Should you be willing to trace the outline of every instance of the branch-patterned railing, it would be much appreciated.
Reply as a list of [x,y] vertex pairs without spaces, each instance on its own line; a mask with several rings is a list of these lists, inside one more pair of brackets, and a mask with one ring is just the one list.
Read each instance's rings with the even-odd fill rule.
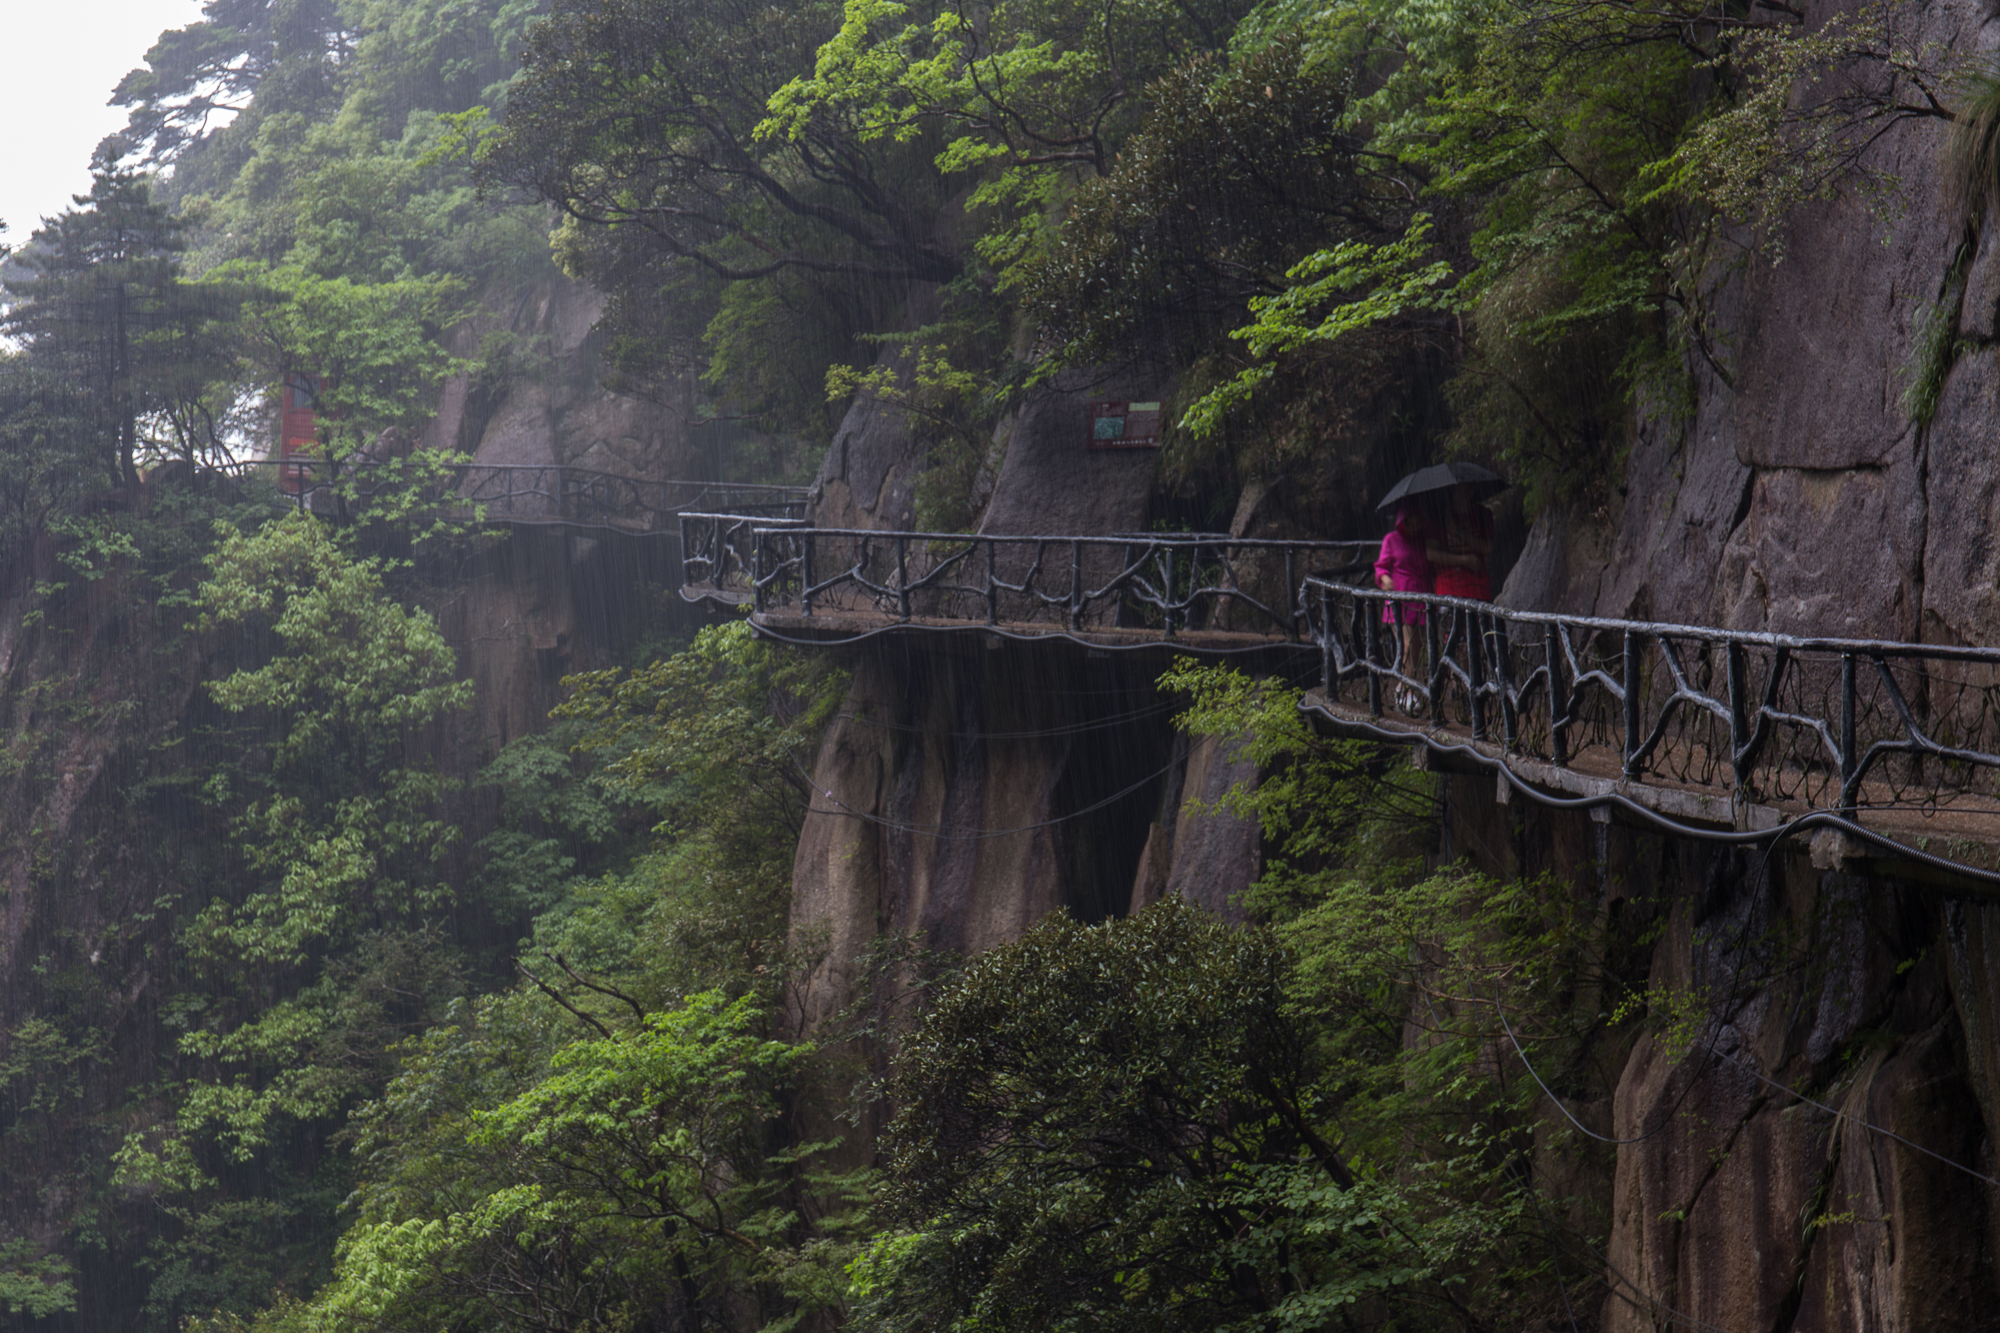
[[[479,507],[486,521],[511,525],[554,525],[638,533],[673,531],[680,515],[688,510],[725,509],[775,522],[804,516],[805,488],[738,483],[638,478],[555,464],[523,465],[473,463],[442,465],[423,473],[442,497]],[[407,478],[395,465],[351,461],[334,468],[323,460],[295,459],[278,464],[263,462],[253,467],[278,467],[287,497],[302,508],[329,506],[337,493],[361,504],[382,484],[371,478],[371,470],[387,478],[394,469],[396,484]]]
[[1096,629],[1149,629],[1167,640],[1191,631],[1235,633],[1305,642],[1308,610],[1298,598],[1307,574],[1338,577],[1369,567],[1378,541],[1274,541],[1189,533],[1026,536],[820,528],[735,514],[689,513],[683,515],[684,597],[752,603],[757,611],[812,616],[860,614],[900,623],[916,621],[1080,631]]
[[805,499],[804,488],[694,481],[642,479],[558,466],[499,466],[474,464],[458,470],[457,495],[483,506],[487,519],[496,522],[558,522],[569,525],[669,530],[686,511],[724,509],[740,513],[757,513],[769,519],[803,518]]
[[[1380,717],[1406,712],[1433,728],[1455,723],[1476,739],[1559,766],[1609,772],[1626,780],[1728,789],[1741,801],[1854,813],[1882,807],[1994,810],[2000,795],[2000,649],[1798,637],[1697,627],[1513,611],[1453,598],[1389,593],[1308,577],[1305,592],[1322,655],[1325,695]],[[1401,629],[1384,612],[1422,607],[1423,661],[1406,663]]]

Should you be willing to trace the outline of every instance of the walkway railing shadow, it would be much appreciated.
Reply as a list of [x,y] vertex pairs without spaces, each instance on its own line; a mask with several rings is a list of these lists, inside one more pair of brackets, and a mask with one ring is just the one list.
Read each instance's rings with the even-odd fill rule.
[[759,613],[1067,631],[1148,629],[1164,640],[1190,633],[1229,633],[1305,643],[1308,611],[1299,596],[1307,574],[1337,577],[1368,567],[1379,542],[1275,541],[1192,533],[1025,536],[822,528],[740,514],[688,513],[682,516],[685,598],[751,605]]
[[[1321,650],[1325,696],[1381,718],[1408,712],[1419,726],[1455,729],[1519,755],[1604,776],[1729,790],[1739,801],[1839,812],[1892,807],[1927,812],[1953,807],[1992,812],[2000,795],[2000,649],[1784,636],[1689,626],[1511,611],[1455,598],[1388,593],[1308,577],[1304,590]],[[1406,661],[1395,608],[1424,610],[1424,661]]]

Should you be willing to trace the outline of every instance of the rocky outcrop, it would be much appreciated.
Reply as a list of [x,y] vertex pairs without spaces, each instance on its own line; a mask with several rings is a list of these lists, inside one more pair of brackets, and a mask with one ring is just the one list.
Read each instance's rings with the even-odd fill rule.
[[[983,479],[971,498],[980,516],[973,530],[996,535],[1087,534],[1137,531],[1146,528],[1156,479],[1157,450],[1089,450],[1089,402],[1108,399],[1145,401],[1164,398],[1172,388],[1156,373],[1128,369],[1062,372],[1036,390],[995,429],[997,475]],[[924,436],[903,408],[875,397],[858,394],[837,430],[812,489],[812,513],[818,526],[832,528],[909,529],[916,523],[916,479],[930,462]]]
[[[585,284],[559,277],[484,293],[479,313],[451,332],[453,352],[470,357],[485,348],[495,364],[485,373],[454,377],[441,390],[438,413],[420,441],[425,447],[454,448],[486,466],[563,466],[649,480],[708,479],[714,462],[692,432],[693,385],[681,383],[653,396],[621,395],[603,387],[598,321],[604,298]],[[645,595],[670,592],[675,571],[672,535],[594,536],[518,527],[499,545],[440,578],[450,591],[434,609],[467,674],[474,680],[486,751],[540,729],[559,696],[560,676],[600,664],[618,645],[687,611],[675,597]]]
[[2000,1328],[2000,1272],[1994,1223],[2000,1216],[1993,1074],[2000,1066],[1992,1007],[2000,996],[2000,903],[1962,900],[1923,886],[1817,869],[1796,845],[1766,855],[1559,811],[1500,806],[1485,776],[1445,778],[1451,849],[1502,875],[1547,873],[1621,926],[1639,952],[1612,959],[1659,994],[1689,997],[1689,1024],[1650,1031],[1629,1048],[1587,1049],[1569,1063],[1563,1106],[1600,1139],[1581,1135],[1544,1099],[1537,1170],[1551,1199],[1566,1200],[1576,1229],[1603,1284],[1599,1326],[1607,1333],[1704,1326],[1814,1333],[1867,1329]]
[[1170,825],[1163,892],[1181,895],[1232,921],[1243,922],[1249,919],[1239,897],[1262,873],[1261,830],[1257,821],[1231,812],[1223,804],[1232,788],[1254,788],[1259,775],[1256,764],[1240,755],[1232,742],[1215,736],[1198,737],[1189,748],[1174,822]]
[[1157,470],[1156,450],[1093,450],[1088,447],[1091,401],[1157,401],[1171,394],[1172,386],[1154,372],[1120,371],[1066,371],[1052,378],[1023,405],[1005,434],[1005,458],[977,531],[999,535],[1134,532],[1146,529]]
[[1156,664],[1092,654],[1075,645],[1026,644],[942,634],[893,640],[858,657],[848,697],[815,762],[811,806],[793,864],[792,932],[797,943],[822,957],[795,1021],[808,1027],[839,1011],[855,996],[870,951],[883,941],[910,937],[923,947],[970,955],[1014,938],[1052,910],[1064,909],[1089,922],[1176,891],[1241,920],[1234,897],[1255,878],[1259,864],[1258,827],[1217,807],[1229,784],[1255,775],[1224,743],[1180,741],[1152,679]]
[[832,528],[910,529],[915,526],[915,479],[925,460],[903,409],[872,397],[858,397],[846,414],[829,447],[811,491],[812,511],[817,526]]
[[[792,918],[795,935],[823,935],[826,960],[803,1019],[810,1023],[845,1004],[857,979],[856,962],[877,937],[912,935],[925,947],[972,954],[1010,939],[1059,906],[1091,919],[1108,915],[1107,900],[1122,908],[1128,883],[1102,882],[1095,860],[1074,854],[1088,831],[1070,827],[1093,802],[1077,781],[1081,745],[1119,754],[1121,770],[1147,771],[1162,733],[1156,704],[1146,727],[1093,729],[1092,718],[1149,712],[1144,682],[1127,678],[1106,683],[1104,695],[1083,702],[1077,666],[1010,645],[989,649],[978,640],[942,636],[868,654],[857,663],[850,693],[814,767],[812,806],[795,859]],[[1095,811],[1099,830],[1117,828],[1122,813],[1105,807]]]
[[485,351],[493,366],[479,376],[458,375],[443,387],[437,415],[421,441],[427,446],[457,449],[488,465],[562,465],[632,477],[702,479],[708,462],[692,443],[693,385],[673,383],[665,394],[627,395],[602,387],[601,334],[594,329],[605,304],[602,295],[579,281],[558,277],[483,293],[479,313],[453,330],[449,340],[456,355],[471,357]]

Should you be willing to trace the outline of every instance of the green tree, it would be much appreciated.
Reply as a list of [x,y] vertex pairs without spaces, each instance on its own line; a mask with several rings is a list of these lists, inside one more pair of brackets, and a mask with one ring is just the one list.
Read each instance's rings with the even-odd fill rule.
[[206,0],[203,21],[164,33],[146,55],[146,65],[125,75],[112,94],[112,104],[132,108],[127,128],[98,149],[98,160],[108,163],[139,153],[149,165],[180,162],[197,146],[240,114],[266,79],[283,70],[295,81],[325,63],[351,54],[353,34],[340,0]]
[[942,983],[897,1057],[884,1205],[901,1230],[885,1235],[857,1268],[857,1327],[885,1330],[1311,1329],[1351,1311],[1420,1310],[1435,1303],[1471,1315],[1453,1289],[1467,1282],[1469,1266],[1502,1252],[1527,1203],[1498,1173],[1465,1152],[1413,1172],[1374,1157],[1327,1072],[1310,1017],[1288,1001],[1294,973],[1288,953],[1269,931],[1234,927],[1173,896],[1133,918],[1085,928],[1058,914]]
[[604,1033],[559,1045],[549,1056],[541,1079],[497,1104],[468,1104],[463,1093],[468,1071],[492,1067],[498,1026],[520,1023],[491,1004],[478,1014],[479,1030],[438,1029],[410,1054],[408,1069],[367,1115],[360,1150],[376,1170],[360,1195],[361,1219],[343,1242],[340,1276],[312,1300],[310,1322],[280,1320],[275,1327],[356,1328],[462,1320],[459,1326],[566,1330],[590,1324],[677,1329],[786,1327],[839,1286],[824,1279],[823,1264],[795,1247],[804,1221],[789,1194],[808,1145],[773,1149],[782,1093],[811,1051],[761,1035],[765,1019],[758,1001],[701,994],[666,1012],[597,1021]]
[[[420,1326],[567,1329],[592,1324],[668,1329],[796,1327],[810,1312],[839,1310],[862,1199],[861,1179],[837,1169],[830,1144],[800,1141],[796,1105],[825,1082],[824,1057],[810,1044],[779,1041],[773,1032],[787,988],[807,960],[789,957],[785,913],[790,844],[803,805],[792,776],[840,694],[841,678],[820,661],[754,640],[742,624],[708,629],[689,648],[643,671],[584,676],[564,727],[595,763],[580,775],[547,748],[515,753],[492,775],[540,787],[538,818],[602,830],[608,806],[636,807],[656,823],[654,848],[628,865],[566,883],[519,961],[525,984],[455,1005],[447,1020],[397,1052],[402,1072],[357,1113],[357,1219],[341,1244],[334,1276],[307,1301],[268,1309],[258,1326],[274,1330]],[[566,780],[596,789],[588,800],[556,796]]]
[[[344,554],[318,519],[300,512],[250,533],[222,531],[198,597],[203,629],[251,660],[209,686],[220,723],[205,744],[223,760],[202,785],[202,798],[234,836],[233,856],[211,883],[185,885],[154,906],[174,927],[186,985],[163,1006],[173,1055],[149,1101],[156,1110],[128,1135],[118,1161],[118,1182],[155,1198],[162,1228],[152,1306],[159,1318],[261,1299],[276,1282],[310,1274],[340,1192],[318,1176],[321,1144],[358,1098],[378,1090],[392,1071],[390,1046],[435,1019],[465,980],[445,928],[456,897],[447,868],[457,830],[444,805],[452,786],[436,755],[472,694],[433,621],[394,602],[377,567]],[[299,1248],[259,1246],[259,1226],[303,1234]]]
[[92,403],[81,385],[16,353],[0,353],[0,550],[17,551],[21,543],[48,530],[51,520],[70,510],[110,481],[96,466],[88,446],[92,436]]
[[773,95],[760,137],[803,144],[942,141],[936,164],[943,172],[974,174],[973,204],[994,207],[973,247],[1001,275],[1039,248],[1045,234],[1042,212],[1061,199],[1073,174],[1107,176],[1124,139],[1144,116],[1150,85],[1194,56],[1221,50],[1249,4],[1234,0],[1164,5],[1141,0],[1082,5],[1062,0],[1010,0],[973,15],[952,4],[908,5],[891,0],[847,0],[840,30],[818,50],[812,75],[793,79]]
[[450,786],[424,733],[470,705],[472,683],[455,677],[455,656],[430,618],[390,600],[377,567],[342,554],[320,520],[298,513],[250,535],[226,533],[209,561],[213,576],[200,590],[204,628],[262,627],[277,649],[263,665],[237,670],[210,688],[222,710],[256,724],[245,733],[262,752],[262,763],[216,774],[209,798],[235,812],[249,863],[272,877],[267,886],[237,905],[212,904],[198,916],[194,937],[198,951],[238,959],[299,964],[324,941],[340,941],[377,922],[412,919],[444,906],[451,892],[436,870],[454,835],[438,806]]
[[30,363],[73,384],[88,403],[92,463],[119,484],[136,487],[148,420],[167,426],[166,447],[189,461],[225,454],[235,360],[232,329],[244,293],[228,284],[187,282],[180,271],[181,227],[164,206],[154,200],[148,180],[130,172],[99,172],[89,193],[35,234],[33,245],[20,262],[27,276],[7,285],[11,301],[0,327],[20,342]]

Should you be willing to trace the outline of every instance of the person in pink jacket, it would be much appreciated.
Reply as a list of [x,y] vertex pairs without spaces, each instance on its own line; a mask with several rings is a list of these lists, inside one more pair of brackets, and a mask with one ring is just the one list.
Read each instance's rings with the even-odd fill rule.
[[[1425,517],[1417,504],[1406,500],[1398,508],[1394,525],[1384,538],[1375,567],[1376,586],[1381,590],[1420,593],[1433,592],[1435,572],[1426,554],[1427,531]],[[1400,624],[1402,645],[1399,669],[1405,677],[1420,678],[1423,662],[1421,627],[1425,624],[1425,608],[1420,604],[1393,603],[1384,607],[1383,622]],[[1397,690],[1397,705],[1407,712],[1419,711],[1420,702],[1406,686]]]

